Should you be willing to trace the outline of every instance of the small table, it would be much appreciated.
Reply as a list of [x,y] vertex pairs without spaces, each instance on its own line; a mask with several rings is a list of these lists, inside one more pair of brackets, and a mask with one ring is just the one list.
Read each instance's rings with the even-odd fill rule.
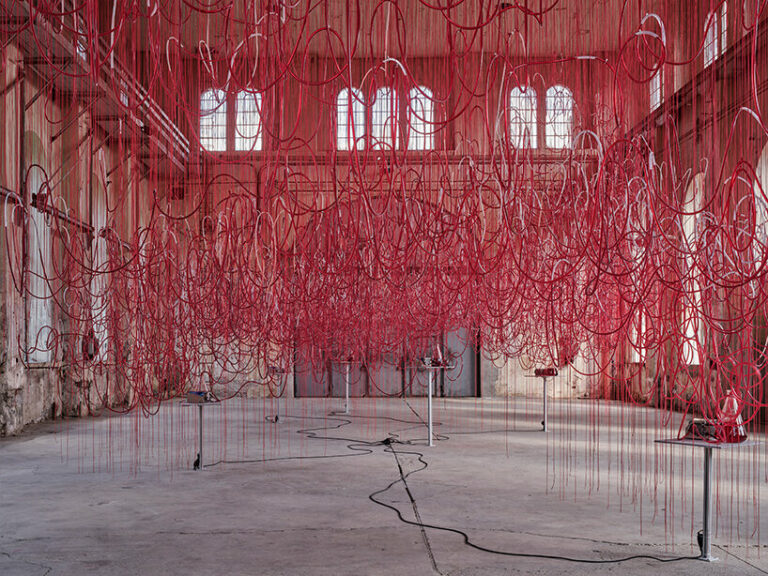
[[548,389],[547,382],[548,378],[557,376],[559,371],[555,368],[541,368],[534,371],[533,377],[541,378],[543,383],[543,404],[542,408],[543,410],[542,431],[546,432],[548,427]]
[[704,449],[704,476],[703,481],[704,485],[703,504],[703,524],[701,550],[700,560],[711,562],[719,559],[711,556],[711,504],[712,496],[711,489],[712,467],[712,449],[733,448],[758,445],[758,441],[747,441],[739,443],[724,443],[708,442],[704,440],[696,439],[680,439],[674,438],[656,440],[655,443],[684,446],[699,447]]
[[203,406],[216,406],[220,405],[220,401],[193,403],[182,401],[181,405],[185,407],[196,406],[199,408],[199,450],[198,455],[200,460],[198,470],[203,471]]

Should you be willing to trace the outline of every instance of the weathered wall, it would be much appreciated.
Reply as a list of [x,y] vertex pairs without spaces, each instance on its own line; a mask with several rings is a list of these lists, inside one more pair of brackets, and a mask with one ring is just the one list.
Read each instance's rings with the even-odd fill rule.
[[[535,377],[534,372],[537,367],[527,357],[506,358],[502,357],[490,358],[483,356],[481,360],[480,372],[481,376],[481,396],[486,397],[499,397],[514,396],[541,397],[543,393],[543,383],[541,378]],[[558,376],[548,378],[547,391],[550,398],[586,398],[595,394],[597,379],[589,376],[590,368],[582,356],[575,358],[574,363],[558,369]]]
[[[54,205],[66,208],[70,217],[86,225],[105,225],[97,221],[92,205],[117,205],[118,209],[110,224],[125,240],[136,226],[131,217],[141,191],[147,192],[140,178],[130,178],[130,161],[114,175],[115,182],[132,180],[134,185],[106,190],[96,182],[93,172],[100,169],[111,171],[122,161],[111,144],[103,144],[99,162],[90,162],[91,152],[104,142],[106,136],[96,126],[77,93],[58,94],[41,72],[26,64],[20,50],[10,43],[1,54],[0,79],[0,151],[0,185],[3,189],[3,232],[0,237],[0,321],[4,335],[0,340],[0,435],[16,434],[27,424],[50,418],[98,414],[103,410],[105,399],[114,406],[127,400],[116,393],[114,372],[94,370],[86,366],[75,369],[62,363],[65,353],[77,353],[81,344],[81,326],[71,320],[78,314],[66,314],[57,306],[53,306],[51,327],[59,334],[54,339],[56,345],[47,361],[34,360],[28,351],[31,346],[47,348],[47,332],[42,332],[38,340],[29,330],[31,309],[35,298],[30,289],[29,264],[30,260],[29,237],[34,227],[30,222],[37,209],[32,203],[34,194],[47,192]],[[55,293],[65,288],[67,270],[62,243],[73,241],[52,231],[51,265],[61,274],[50,273],[50,289]],[[93,259],[95,243],[91,243],[85,258]],[[70,226],[69,234],[83,234]],[[45,190],[36,189],[41,183],[45,181]],[[88,246],[88,239],[77,238]],[[36,170],[38,177],[28,176]]]

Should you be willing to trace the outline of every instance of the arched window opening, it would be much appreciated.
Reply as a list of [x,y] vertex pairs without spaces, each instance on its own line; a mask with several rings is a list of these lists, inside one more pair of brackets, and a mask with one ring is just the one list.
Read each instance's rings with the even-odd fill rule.
[[510,92],[509,110],[510,118],[509,122],[510,144],[517,148],[537,148],[537,96],[535,90],[529,87],[522,88],[516,87]]
[[659,69],[650,80],[649,86],[650,110],[652,112],[659,108],[662,105],[664,97],[664,81],[663,70]]
[[238,93],[236,103],[236,117],[235,150],[241,151],[262,150],[261,110],[262,97],[260,93],[255,93],[247,91],[242,91]]
[[396,91],[391,88],[379,88],[376,92],[372,107],[371,125],[372,137],[371,145],[374,149],[393,148],[397,148],[399,144],[398,123],[397,124],[398,113],[397,98]]
[[548,148],[557,149],[566,149],[572,147],[573,111],[574,104],[572,92],[564,86],[557,85],[548,88],[546,98],[546,143]]
[[365,142],[365,103],[362,92],[355,88],[350,89],[344,88],[339,93],[337,97],[337,149],[342,150],[363,149]]
[[203,91],[200,101],[200,144],[203,149],[209,151],[225,151],[227,147],[227,125],[226,94],[223,90],[213,89]]
[[708,15],[705,26],[705,39],[703,48],[704,56],[704,68],[708,67],[724,54],[727,47],[727,2],[723,2],[718,10],[713,11]]
[[434,124],[434,105],[432,91],[423,86],[421,86],[410,90],[409,97],[408,120],[408,150],[430,150],[434,148],[433,136]]

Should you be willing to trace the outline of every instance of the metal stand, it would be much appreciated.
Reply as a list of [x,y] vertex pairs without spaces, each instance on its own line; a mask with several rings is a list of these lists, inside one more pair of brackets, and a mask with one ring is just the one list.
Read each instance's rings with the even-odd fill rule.
[[345,387],[345,407],[344,414],[350,414],[349,403],[350,378],[350,364],[346,364]]
[[433,411],[432,407],[433,387],[433,377],[434,371],[429,369],[428,388],[428,431],[429,437],[428,444],[431,448],[433,445]]
[[217,401],[211,401],[209,402],[182,402],[181,405],[185,407],[189,407],[194,406],[198,407],[198,444],[199,466],[198,470],[203,471],[203,408],[207,406],[217,406],[221,403]]
[[534,374],[527,377],[537,377],[542,379],[543,385],[543,399],[542,404],[543,418],[541,422],[542,429],[545,433],[548,429],[548,378],[558,376],[558,369],[554,367],[546,367],[544,368],[538,368],[534,370]]
[[280,393],[276,396],[270,387],[271,398],[276,402],[276,413],[274,419],[274,423],[279,422],[280,410],[280,400],[283,394],[285,387],[283,380],[284,376],[289,372],[271,364],[268,368],[268,372],[270,376],[277,376],[280,387]]
[[700,559],[710,562],[718,559],[711,556],[711,489],[712,467],[712,447],[704,447],[704,488],[703,503],[703,534]]
[[198,470],[203,470],[203,406],[202,402],[199,406],[199,453],[198,451],[199,459],[199,466]]
[[434,436],[433,431],[433,405],[434,383],[434,375],[436,371],[454,369],[456,365],[451,365],[433,362],[432,358],[426,357],[421,360],[423,368],[427,370],[428,374],[428,436],[428,446],[434,446],[433,440]]
[[688,438],[686,439],[670,439],[656,440],[656,443],[698,447],[703,448],[704,452],[703,495],[703,523],[700,560],[711,562],[719,559],[711,555],[712,497],[711,483],[712,479],[712,449],[733,448],[754,446],[759,443],[755,441],[748,441],[740,443],[715,443],[697,439]]

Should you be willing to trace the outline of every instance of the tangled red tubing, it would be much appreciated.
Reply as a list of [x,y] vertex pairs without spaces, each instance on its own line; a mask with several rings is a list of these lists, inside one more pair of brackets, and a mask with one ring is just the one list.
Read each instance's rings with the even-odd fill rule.
[[[715,20],[692,33],[683,27],[690,8],[671,1],[660,14],[639,0],[600,4],[589,17],[593,30],[587,40],[560,28],[564,2],[252,0],[246,2],[181,0],[116,1],[109,7],[91,0],[25,2],[2,0],[0,42],[7,74],[11,56],[33,49],[49,77],[34,97],[47,134],[69,134],[84,110],[89,125],[75,155],[58,165],[28,154],[19,191],[6,193],[6,247],[15,290],[40,303],[43,320],[20,345],[25,357],[55,358],[71,376],[89,370],[101,375],[98,398],[115,409],[154,411],[160,401],[217,383],[234,395],[246,384],[265,385],[274,396],[282,393],[281,375],[316,355],[332,360],[409,361],[432,349],[440,335],[461,329],[485,355],[528,358],[537,366],[562,365],[580,356],[590,377],[621,381],[635,401],[659,396],[687,411],[710,415],[732,387],[744,404],[744,416],[755,419],[766,402],[763,391],[768,283],[768,166],[754,147],[765,140],[765,37],[757,23],[767,14],[765,1],[729,7],[727,40],[735,81],[701,108],[702,123],[677,103],[688,85],[694,100],[711,71],[698,71],[711,46]],[[97,108],[105,98],[116,111],[109,131]],[[61,58],[50,31],[70,41],[69,59]],[[68,162],[88,168],[73,187]],[[633,393],[641,371],[654,389]],[[688,381],[685,395],[667,382]],[[256,113],[241,125],[240,109]],[[728,385],[712,386],[713,374]]]

